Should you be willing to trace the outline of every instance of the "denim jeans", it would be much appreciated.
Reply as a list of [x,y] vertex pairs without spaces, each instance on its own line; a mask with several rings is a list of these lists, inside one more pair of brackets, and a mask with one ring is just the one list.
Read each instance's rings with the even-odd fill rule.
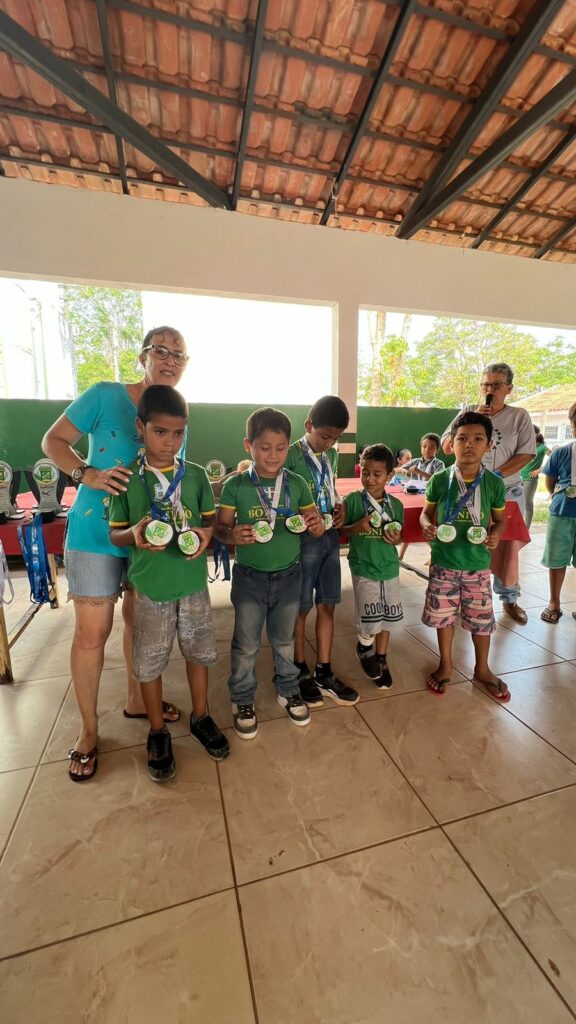
[[[494,576],[493,583],[494,592],[498,595],[501,602],[513,604],[517,602],[520,595],[520,586],[519,582],[509,587],[504,587],[503,583],[498,577]],[[524,508],[524,493],[522,481],[521,481],[506,491],[506,501],[514,501],[520,506],[520,510],[523,514]]]
[[235,611],[235,621],[231,652],[231,673],[228,683],[231,699],[235,704],[248,704],[253,702],[257,685],[255,666],[261,643],[262,630],[265,624],[273,653],[275,671],[273,681],[279,695],[288,697],[298,693],[298,672],[293,659],[295,626],[300,607],[302,576],[301,568],[299,563],[279,572],[265,572],[245,567],[236,563],[233,570],[231,598]]

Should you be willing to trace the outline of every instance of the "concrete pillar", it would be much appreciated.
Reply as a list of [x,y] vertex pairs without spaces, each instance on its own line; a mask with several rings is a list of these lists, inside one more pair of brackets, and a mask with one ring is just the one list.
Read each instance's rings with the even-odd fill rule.
[[356,458],[357,412],[358,339],[359,313],[358,303],[351,301],[340,301],[335,308],[333,344],[333,392],[345,402],[351,415],[348,430],[342,435],[338,445],[339,453],[339,475],[345,477],[352,476]]

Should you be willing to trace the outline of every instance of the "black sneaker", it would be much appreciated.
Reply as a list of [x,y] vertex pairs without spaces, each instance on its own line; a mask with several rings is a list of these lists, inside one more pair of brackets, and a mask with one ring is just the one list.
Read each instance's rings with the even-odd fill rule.
[[378,680],[381,675],[381,666],[378,656],[375,652],[374,645],[369,648],[363,647],[359,642],[356,648],[356,652],[365,673],[371,680]]
[[236,705],[236,712],[233,716],[234,728],[237,735],[241,738],[247,740],[251,740],[257,735],[258,729],[257,718],[253,702],[248,704]]
[[191,714],[190,719],[190,731],[193,737],[203,746],[210,757],[217,761],[225,759],[230,754],[230,747],[229,742],[210,716],[206,715],[195,723],[193,723]]
[[156,731],[150,730],[147,741],[148,763],[148,773],[151,780],[158,782],[163,782],[173,778],[176,772],[176,767],[172,749],[171,735],[167,728]]
[[278,694],[277,701],[286,711],[291,720],[298,726],[307,726],[310,722],[310,713],[306,704],[298,692],[286,698]]
[[390,688],[393,684],[393,682],[390,671],[387,664],[386,655],[377,655],[379,662],[381,672],[380,679],[374,680],[377,688]]
[[299,670],[299,674],[298,683],[301,697],[308,706],[316,706],[324,704],[323,697],[314,680],[314,679],[307,666]]
[[332,674],[326,675],[315,673],[314,678],[315,682],[322,694],[330,698],[337,704],[348,706],[356,704],[359,699],[359,695],[357,691],[350,687]]

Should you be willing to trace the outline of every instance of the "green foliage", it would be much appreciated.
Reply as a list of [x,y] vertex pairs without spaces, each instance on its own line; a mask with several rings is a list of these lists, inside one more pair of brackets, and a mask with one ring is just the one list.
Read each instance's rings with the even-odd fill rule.
[[556,384],[576,382],[576,351],[566,345],[562,336],[546,346],[541,345],[533,335],[513,325],[454,319],[441,317],[435,320],[432,330],[415,345],[414,354],[410,356],[404,331],[402,337],[383,337],[380,349],[380,400],[376,401],[372,369],[374,365],[360,367],[358,397],[374,405],[402,405],[414,400],[428,405],[446,408],[477,400],[483,366],[493,362],[507,362],[513,367],[515,375],[514,399],[520,400],[525,396]]
[[94,286],[62,286],[62,314],[67,326],[73,348],[78,389],[79,393],[100,380],[115,380],[128,383],[139,379],[136,363],[143,333],[141,296],[139,292],[122,289],[99,288]]

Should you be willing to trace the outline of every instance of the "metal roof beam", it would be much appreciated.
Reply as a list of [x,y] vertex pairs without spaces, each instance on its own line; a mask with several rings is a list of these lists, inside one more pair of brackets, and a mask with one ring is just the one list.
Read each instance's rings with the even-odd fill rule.
[[570,235],[576,230],[576,219],[574,219],[566,225],[565,225],[534,253],[534,259],[540,259],[548,252],[554,250],[560,241],[562,241]]
[[[117,99],[110,43],[106,17],[105,0],[97,0],[97,14],[105,66],[109,97],[112,102],[117,106]],[[122,184],[123,193],[129,196],[129,189],[126,171],[126,165],[124,149],[122,138],[118,134],[114,135],[118,161],[119,174]]]
[[226,193],[192,169],[186,162],[161,143],[139,123],[115,105],[102,93],[71,68],[69,63],[56,55],[46,46],[5,13],[0,10],[0,46],[29,66],[63,93],[69,96],[90,114],[104,121],[113,131],[149,157],[158,165],[193,190],[212,206],[230,208],[230,202]]
[[235,174],[232,192],[232,207],[236,210],[240,189],[243,166],[245,158],[251,114],[253,109],[255,92],[261,55],[268,4],[268,0],[259,0],[255,26],[252,38],[252,47],[249,71],[237,157]]
[[381,89],[414,10],[417,0],[405,0],[394,25],[376,75],[373,81],[367,98],[350,141],[343,161],[332,187],[332,197],[327,201],[320,220],[321,225],[326,225],[333,208],[333,196],[337,195],[347,174],[357,149],[369,122],[370,117],[379,97]]
[[419,230],[471,188],[473,184],[504,160],[530,136],[573,100],[576,95],[576,70],[573,70],[514,125],[504,133],[463,171],[438,193],[432,196],[426,204],[420,207],[412,214],[408,227],[401,228],[398,237],[409,237]]
[[498,65],[464,123],[446,150],[400,226],[398,237],[406,238],[414,234],[419,213],[440,190],[451,177],[487,120],[492,114],[516,77],[522,65],[538,43],[550,22],[554,19],[564,4],[565,0],[537,0],[518,34]]
[[[540,166],[532,172],[528,178],[502,207],[496,215],[480,233],[474,241],[471,247],[477,250],[486,239],[510,212],[514,211],[525,196],[556,162],[561,156],[576,140],[576,128],[569,133],[557,144]],[[519,214],[532,212],[530,211],[518,210]]]

